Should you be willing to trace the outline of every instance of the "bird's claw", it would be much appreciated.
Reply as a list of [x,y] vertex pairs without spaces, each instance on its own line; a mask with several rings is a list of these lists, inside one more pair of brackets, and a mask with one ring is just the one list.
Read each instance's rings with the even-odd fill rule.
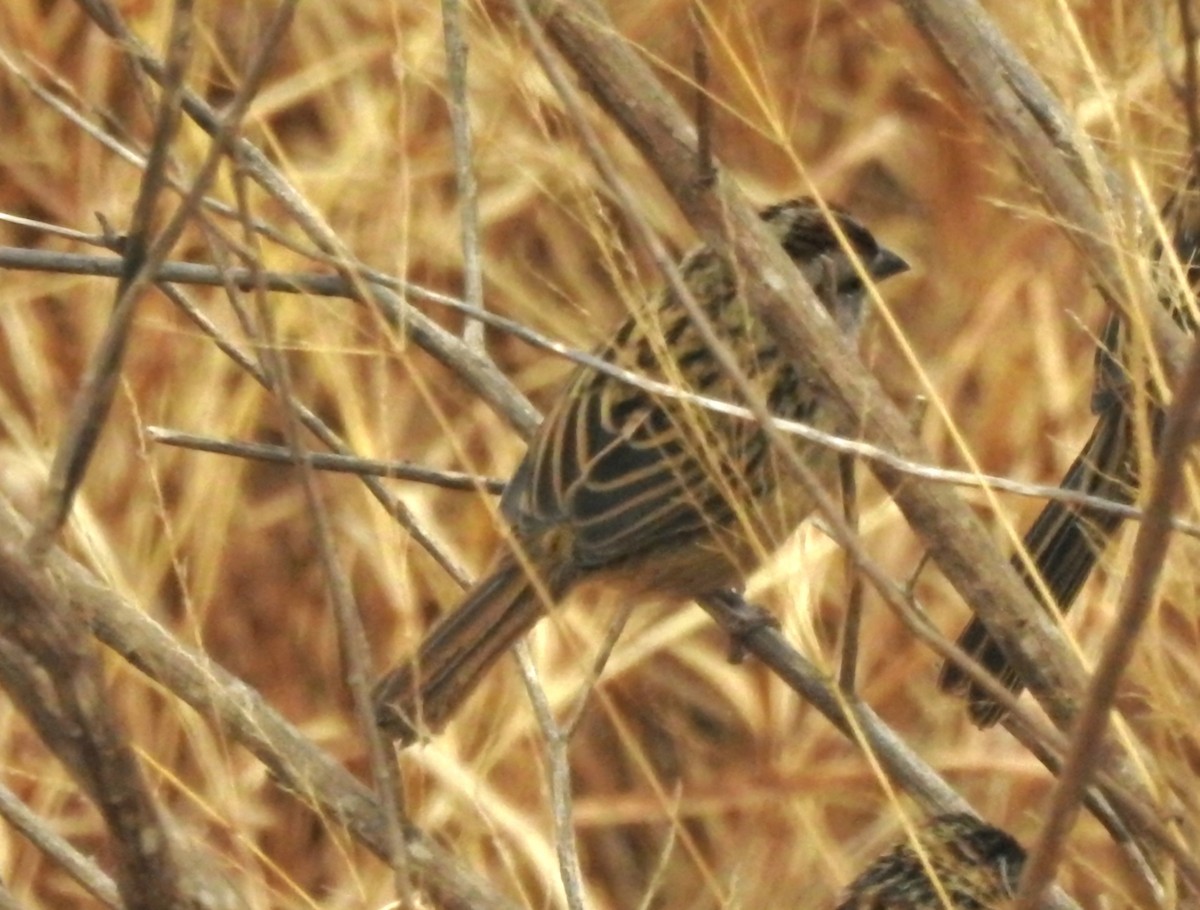
[[711,598],[723,605],[728,612],[725,618],[725,627],[730,637],[728,659],[732,664],[739,664],[744,661],[746,654],[745,640],[753,633],[764,628],[778,629],[781,623],[774,615],[764,608],[746,600],[742,590],[728,589],[712,593]]

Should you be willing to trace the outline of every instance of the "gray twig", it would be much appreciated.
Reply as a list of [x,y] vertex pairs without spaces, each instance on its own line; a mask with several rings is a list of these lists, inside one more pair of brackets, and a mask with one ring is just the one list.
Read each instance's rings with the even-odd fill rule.
[[76,850],[74,846],[54,832],[7,787],[0,785],[0,815],[27,839],[60,866],[90,894],[111,910],[123,910],[124,906],[114,882],[88,857]]
[[504,480],[460,472],[434,469],[408,462],[379,460],[353,456],[307,451],[301,454],[282,446],[226,440],[175,431],[150,425],[145,431],[149,440],[165,445],[280,464],[306,463],[318,470],[414,481],[451,490],[501,494],[506,484]]
[[[447,61],[447,73],[450,90],[450,110],[459,211],[461,243],[464,266],[464,300],[478,309],[484,308],[478,202],[478,190],[473,168],[473,154],[469,104],[467,98],[468,46],[465,38],[462,10],[459,0],[442,0],[443,30]],[[484,354],[484,324],[469,319],[463,330],[464,341],[477,353]]]

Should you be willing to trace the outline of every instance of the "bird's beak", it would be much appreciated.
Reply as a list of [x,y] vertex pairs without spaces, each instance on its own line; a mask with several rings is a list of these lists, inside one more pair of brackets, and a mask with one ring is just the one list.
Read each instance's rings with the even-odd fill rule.
[[870,265],[870,273],[873,278],[880,281],[889,277],[906,272],[910,269],[910,265],[900,256],[886,248],[881,247]]

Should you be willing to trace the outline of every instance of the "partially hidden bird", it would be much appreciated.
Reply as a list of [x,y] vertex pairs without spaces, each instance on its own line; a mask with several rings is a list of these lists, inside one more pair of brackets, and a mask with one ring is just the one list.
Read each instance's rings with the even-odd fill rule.
[[[1156,449],[1165,418],[1161,399],[1152,383],[1142,389],[1132,379],[1131,360],[1137,353],[1125,313],[1110,313],[1096,349],[1091,410],[1098,416],[1093,431],[1059,485],[1065,490],[1127,507],[1136,501],[1144,471],[1141,460]],[[1071,608],[1106,547],[1125,521],[1121,513],[1094,507],[1081,500],[1052,500],[1043,508],[1023,538],[1022,550],[1012,556],[1012,565],[1036,597],[1048,596],[1048,603],[1065,615]],[[1200,284],[1200,174],[1194,161],[1187,181],[1165,204],[1160,214],[1189,288],[1180,294],[1164,247],[1156,242],[1150,254],[1163,276],[1161,302],[1181,328],[1194,335],[1196,320],[1192,311]],[[990,672],[1008,690],[1019,695],[1025,685],[981,620],[974,617],[959,634],[957,645]],[[1008,712],[959,666],[947,660],[940,671],[939,688],[966,698],[970,720],[983,729],[994,725]],[[1142,446],[1138,438],[1139,424],[1145,427],[1149,437]]]
[[[814,508],[805,486],[785,467],[757,422],[703,408],[696,401],[654,391],[591,366],[577,368],[548,412],[501,497],[499,511],[507,527],[505,541],[489,569],[456,608],[435,625],[413,656],[380,678],[373,694],[377,720],[384,733],[404,743],[440,730],[480,682],[486,671],[557,602],[583,582],[598,581],[628,598],[683,602],[743,585],[744,579]],[[742,374],[775,416],[800,421],[829,433],[853,433],[817,370],[784,354],[775,335],[744,298],[738,268],[715,249],[702,246],[685,256],[678,267],[685,285]],[[759,215],[816,294],[852,349],[864,317],[867,284],[904,272],[909,265],[848,214],[799,197],[767,207]],[[630,315],[596,354],[604,363],[679,390],[735,403],[741,400],[738,383],[714,356],[681,297],[669,290],[630,308]],[[797,451],[825,488],[837,489],[836,453],[814,442],[796,441]]]
[[1006,832],[983,822],[968,812],[936,816],[916,831],[916,839],[906,839],[871,863],[846,889],[836,910],[992,910],[1006,906],[1016,892],[1026,856],[1024,849]]

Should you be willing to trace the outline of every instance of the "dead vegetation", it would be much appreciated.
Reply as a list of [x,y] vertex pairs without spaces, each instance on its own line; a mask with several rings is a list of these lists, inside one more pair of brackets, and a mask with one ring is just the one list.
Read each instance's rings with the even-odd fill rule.
[[[460,591],[447,565],[473,577],[496,546],[493,494],[408,481],[380,481],[443,552],[439,565],[356,475],[321,472],[312,478],[324,519],[317,519],[299,468],[163,445],[152,428],[327,451],[175,302],[154,288],[137,298],[119,380],[96,448],[51,562],[54,586],[24,599],[47,616],[64,609],[88,653],[102,657],[106,698],[153,799],[177,834],[176,859],[209,887],[217,879],[249,907],[382,907],[398,895],[378,808],[339,769],[371,782],[370,752],[356,712],[329,586],[331,554],[354,599],[376,673],[411,648]],[[892,286],[863,350],[863,361],[917,428],[936,464],[1052,485],[1089,434],[1093,351],[1106,311],[1080,252],[1011,147],[896,3],[846,0],[836,3],[708,3],[703,9],[715,156],[756,203],[816,191],[851,210],[916,267]],[[667,612],[649,603],[634,610],[568,743],[570,814],[586,907],[832,907],[840,887],[924,807],[893,787],[863,750],[757,660],[730,665],[727,638],[701,609]],[[439,294],[462,296],[464,272],[442,18],[425,2],[302,4],[279,40],[270,40],[268,6],[198,3],[184,85],[219,112],[242,99],[249,66],[267,51],[265,73],[236,132],[261,150],[327,227],[340,256]],[[496,328],[486,330],[488,362],[451,338],[439,360],[419,339],[464,331],[463,315],[410,294],[407,299],[434,327],[341,297],[173,284],[277,389],[280,352],[292,393],[358,455],[501,478],[517,463],[532,416],[499,385],[502,375],[541,409],[570,365]],[[467,81],[484,300],[489,311],[585,351],[660,280],[626,213],[603,181],[508,3],[466,5]],[[130,229],[159,110],[162,92],[85,10],[102,4],[9,0],[0,10],[0,212],[89,234],[61,237],[35,224],[0,222],[5,248],[112,256],[113,237]],[[437,905],[563,906],[551,750],[511,661],[438,739],[398,759],[408,821],[448,854],[427,900]],[[1174,3],[1042,3],[996,10],[998,24],[1141,203],[1153,210],[1181,182],[1190,141],[1177,92],[1185,57]],[[33,520],[88,367],[111,321],[116,281],[6,261],[0,300],[0,494]],[[1031,845],[1040,829],[1055,778],[1006,730],[975,731],[960,704],[936,691],[937,658],[868,589],[857,676],[860,697],[983,816]],[[1195,843],[1196,541],[1179,535],[1120,694],[1142,764],[1129,774]],[[337,258],[312,254],[318,230],[224,159],[207,194],[230,209],[190,213],[168,260],[337,276]],[[123,856],[110,819],[35,726],[7,699],[0,703],[1,783],[59,835],[113,876]],[[848,584],[840,549],[810,527],[756,577],[750,593],[780,616],[783,634],[816,669],[835,674]],[[598,599],[566,607],[530,643],[547,703],[560,720],[575,707],[620,604]],[[1082,906],[1149,906],[1147,882],[1099,823],[1085,814],[1070,835],[1056,882]],[[618,32],[690,112],[695,34],[685,2],[609,5]],[[638,200],[638,215],[677,250],[696,236],[645,159],[595,103],[586,116]],[[903,585],[926,549],[865,467],[860,468],[861,540],[873,561]],[[96,906],[56,860],[13,833],[0,865],[14,907]],[[1118,607],[1134,534],[1127,529],[1084,591],[1067,627],[1091,663]],[[992,532],[1002,559],[1042,505],[1038,498],[961,492]],[[188,110],[166,147],[166,175],[189,188],[212,147]],[[914,592],[934,623],[953,634],[968,611],[936,566],[921,573]],[[171,25],[170,5],[122,3],[123,23],[160,57]],[[103,610],[138,609],[188,650],[160,655]],[[250,713],[239,727],[232,677],[253,688],[317,753]],[[1196,891],[1155,846],[1161,906],[1187,905]],[[145,218],[152,240],[178,209],[181,193],[161,188]],[[4,557],[23,553],[23,529],[4,519]],[[290,237],[292,247],[246,230],[250,218]],[[109,590],[93,598],[73,560]],[[232,678],[190,661],[201,651]],[[466,363],[486,392],[460,378]]]

